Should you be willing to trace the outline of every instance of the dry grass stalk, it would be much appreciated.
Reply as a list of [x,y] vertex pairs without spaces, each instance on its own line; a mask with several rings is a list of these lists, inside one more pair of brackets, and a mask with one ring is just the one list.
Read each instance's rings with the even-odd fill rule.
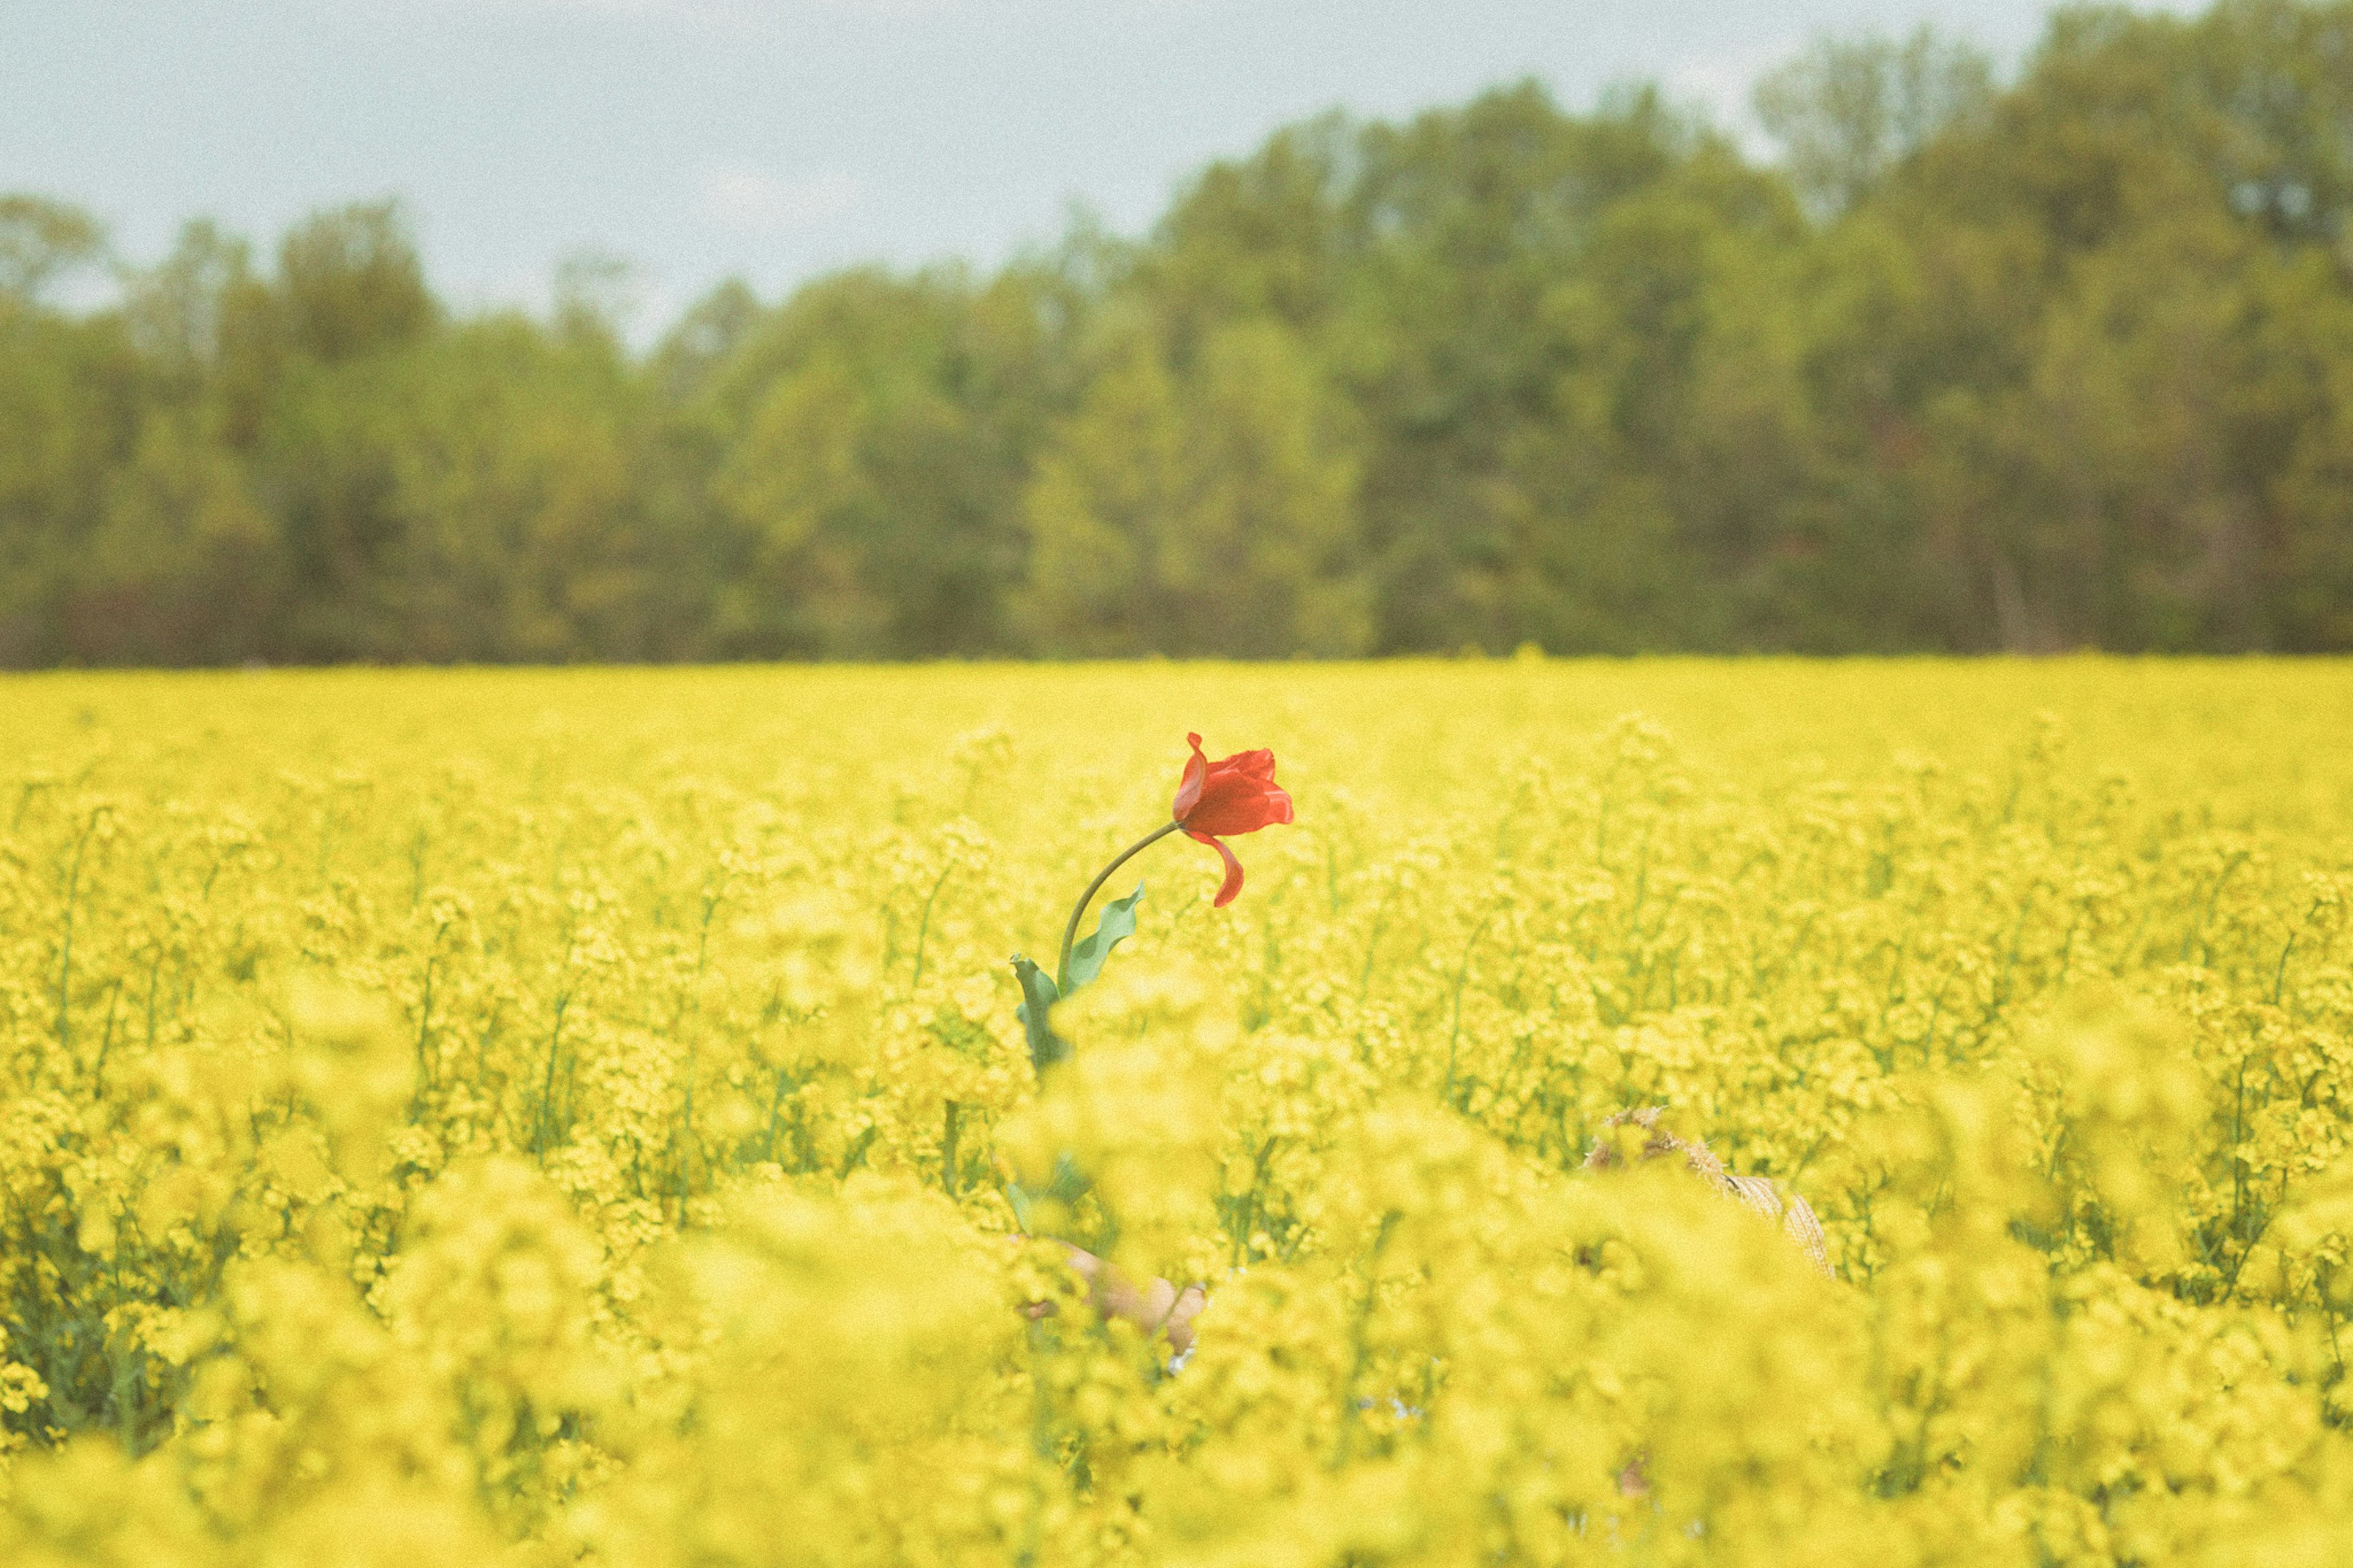
[[[1732,1175],[1704,1142],[1682,1139],[1658,1126],[1663,1108],[1655,1106],[1615,1112],[1603,1121],[1603,1128],[1631,1125],[1643,1129],[1647,1136],[1641,1153],[1644,1160],[1681,1152],[1688,1168],[1718,1192],[1767,1218],[1777,1221],[1818,1272],[1827,1279],[1833,1277],[1822,1228],[1810,1205],[1795,1192],[1784,1195],[1767,1177]],[[1588,1169],[1608,1169],[1619,1163],[1614,1146],[1607,1141],[1599,1142],[1584,1161]]]

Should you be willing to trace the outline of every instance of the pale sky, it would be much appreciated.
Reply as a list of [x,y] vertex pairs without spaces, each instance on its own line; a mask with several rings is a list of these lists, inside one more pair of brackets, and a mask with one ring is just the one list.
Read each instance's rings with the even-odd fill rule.
[[1338,105],[1365,117],[1396,117],[1533,75],[1569,108],[1588,108],[1609,83],[1648,79],[1733,124],[1757,76],[1824,32],[1905,32],[1924,20],[2012,61],[2040,34],[2044,6],[2021,0],[1787,0],[1784,4],[1486,0],[1448,5],[1345,0],[0,0],[0,186],[73,200],[103,218],[125,260],[155,260],[186,217],[210,215],[269,252],[286,226],[316,207],[396,195],[406,203],[437,289],[459,306],[545,302],[556,262],[589,251],[633,265],[642,334],[731,273],[771,297],[819,271],[866,259],[907,265],[954,256],[988,266],[1060,234],[1070,203],[1085,202],[1124,234],[1148,226],[1183,177],[1213,157],[1245,153],[1273,128]]

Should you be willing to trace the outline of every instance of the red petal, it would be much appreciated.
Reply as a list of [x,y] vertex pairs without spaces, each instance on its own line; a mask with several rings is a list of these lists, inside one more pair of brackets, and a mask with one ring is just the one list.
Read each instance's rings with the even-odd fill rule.
[[1260,749],[1231,755],[1210,765],[1211,773],[1230,773],[1248,778],[1269,783],[1272,781],[1276,765],[1273,754],[1270,749]]
[[1209,770],[1201,748],[1201,737],[1196,733],[1188,733],[1187,740],[1193,752],[1186,763],[1173,806],[1173,820],[1185,822],[1199,801]]
[[1254,781],[1229,777],[1222,781],[1213,778],[1201,800],[1185,819],[1188,828],[1214,836],[1228,836],[1252,832],[1268,826],[1293,822],[1293,803],[1286,792]]
[[1200,842],[1209,845],[1218,850],[1225,863],[1225,876],[1221,887],[1213,902],[1213,908],[1221,908],[1231,902],[1241,889],[1244,877],[1243,868],[1229,847],[1220,840],[1207,834],[1188,831],[1189,836]]

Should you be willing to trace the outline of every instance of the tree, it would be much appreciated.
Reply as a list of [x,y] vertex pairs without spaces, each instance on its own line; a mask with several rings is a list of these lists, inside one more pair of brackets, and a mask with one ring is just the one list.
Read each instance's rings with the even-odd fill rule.
[[61,585],[61,638],[74,658],[93,664],[223,664],[254,658],[271,651],[269,627],[283,604],[282,560],[273,518],[256,501],[242,461],[211,437],[195,410],[159,407],[148,413],[131,457],[109,474],[101,514]]
[[289,232],[266,270],[235,237],[193,223],[159,266],[122,272],[120,302],[67,309],[56,279],[105,257],[96,223],[44,198],[0,197],[0,660],[951,657],[1025,652],[1279,657],[1543,647],[1569,651],[2353,647],[2353,0],[2223,0],[2200,15],[2069,5],[2006,86],[1975,51],[1933,36],[1825,40],[1765,83],[1758,103],[1784,153],[1771,165],[1641,86],[1574,114],[1526,82],[1390,123],[1323,115],[1202,170],[1142,237],[1116,238],[1082,211],[1059,243],[996,269],[852,268],[765,304],[740,281],[714,289],[641,357],[627,342],[622,271],[592,257],[565,266],[549,315],[444,312],[394,203],[321,212]]
[[1370,595],[1356,531],[1356,458],[1346,414],[1290,331],[1270,320],[1222,325],[1210,334],[1187,374],[1172,374],[1148,333],[1127,338],[1047,450],[1024,501],[1031,541],[1028,610],[1033,641],[1047,649],[1096,655],[1149,652],[1239,657],[1358,654],[1371,646]]
[[681,417],[704,428],[716,461],[709,484],[738,542],[733,578],[721,600],[716,636],[728,651],[774,657],[934,657],[1002,650],[1008,642],[1003,604],[1019,543],[1013,514],[1021,477],[1022,433],[1039,423],[1029,407],[1051,382],[1023,368],[1033,364],[1045,298],[1018,270],[983,289],[958,268],[901,279],[862,268],[810,286],[753,330]]
[[136,444],[141,412],[142,366],[117,318],[71,319],[0,293],[0,664],[49,664],[73,655],[57,615],[61,595],[100,516],[111,474]]
[[291,342],[302,353],[330,364],[396,345],[428,331],[436,322],[439,312],[425,283],[422,265],[396,202],[354,205],[313,216],[288,235],[280,249],[278,286]]
[[248,244],[202,219],[185,226],[170,256],[155,268],[128,276],[125,325],[154,378],[155,395],[175,404],[202,407],[201,416],[217,439],[239,452],[250,450],[286,367],[279,304],[267,281],[253,274]]
[[22,193],[0,195],[0,293],[26,304],[36,301],[46,285],[59,276],[104,258],[104,231],[90,216],[62,203]]
[[1983,120],[1995,96],[1990,58],[1968,44],[1938,38],[1925,25],[1902,42],[1878,37],[1820,39],[1804,55],[1767,75],[1756,90],[1755,104],[1760,122],[1783,146],[1788,169],[1807,204],[1818,216],[1833,216],[1862,200],[1888,170],[1915,154],[1947,130]]
[[648,367],[652,390],[665,407],[677,408],[687,405],[705,390],[712,374],[736,353],[762,318],[762,308],[755,293],[740,279],[730,278],[696,301],[656,345]]
[[648,627],[649,581],[666,566],[639,522],[637,497],[642,419],[625,363],[611,345],[561,336],[512,313],[473,321],[395,351],[332,365],[307,365],[290,380],[262,445],[269,488],[280,500],[290,590],[277,658],[550,661],[662,654]]

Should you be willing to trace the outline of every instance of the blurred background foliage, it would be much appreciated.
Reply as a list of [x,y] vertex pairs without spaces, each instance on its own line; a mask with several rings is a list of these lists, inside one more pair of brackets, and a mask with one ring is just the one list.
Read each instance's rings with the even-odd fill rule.
[[1538,645],[1550,651],[2345,650],[2353,632],[2353,5],[2229,0],[2197,17],[2063,9],[2010,84],[1971,48],[1934,37],[1826,40],[1764,82],[1757,109],[1778,150],[1769,163],[1642,87],[1570,114],[1529,83],[1394,124],[1324,116],[1199,172],[1143,239],[1112,237],[1080,217],[1059,244],[1002,268],[842,271],[772,303],[723,283],[638,353],[622,333],[627,279],[595,259],[566,267],[551,315],[455,313],[436,299],[395,205],[320,213],[265,256],[201,220],[104,309],[68,309],[59,280],[111,263],[97,223],[51,199],[0,196],[0,664],[1377,654]]

